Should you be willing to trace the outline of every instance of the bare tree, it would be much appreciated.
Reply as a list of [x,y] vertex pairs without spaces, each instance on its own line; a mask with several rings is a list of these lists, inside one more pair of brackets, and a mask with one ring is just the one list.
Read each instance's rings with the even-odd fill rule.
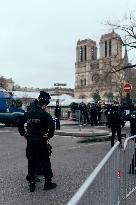
[[[110,26],[112,29],[120,31],[122,39],[122,42],[123,46],[127,47],[128,52],[129,51],[136,48],[136,20],[134,15],[133,12],[130,12],[129,15],[125,16],[123,19],[123,20],[117,22],[119,23],[113,23],[109,21],[106,22],[106,25]],[[113,72],[121,71],[119,70],[130,68],[136,67],[136,64],[129,64],[125,65],[123,65],[118,69],[117,69]]]
[[[118,56],[114,56],[114,58],[110,58],[109,60],[106,60],[106,64],[102,63],[103,65],[102,69],[101,67],[102,72],[101,77],[101,81],[99,83],[99,89],[100,87],[103,91],[104,87],[106,91],[108,85],[109,91],[109,92],[118,93],[114,96],[115,98],[118,97],[122,102],[122,98],[124,94],[123,92],[123,88],[126,81],[128,81],[127,77],[127,73],[126,70],[120,68],[122,68],[124,64],[124,58],[120,59],[116,58]],[[106,97],[107,95],[107,91],[104,95]]]
[[[122,43],[128,51],[128,52],[133,50],[136,49],[136,20],[135,16],[133,12],[129,12],[129,14],[125,16],[124,16],[122,20],[115,23],[108,21],[107,20],[106,25],[110,26],[112,29],[117,30],[120,32],[122,40]],[[118,66],[117,65],[116,69],[112,69],[111,73],[116,73],[121,71],[124,70],[126,74],[125,81],[129,81],[133,86],[132,92],[131,93],[131,97],[136,100],[135,98],[136,94],[136,73],[134,68],[136,68],[136,64],[134,63],[127,63],[129,64]],[[121,85],[120,92],[122,88],[122,92],[123,91],[123,87]]]

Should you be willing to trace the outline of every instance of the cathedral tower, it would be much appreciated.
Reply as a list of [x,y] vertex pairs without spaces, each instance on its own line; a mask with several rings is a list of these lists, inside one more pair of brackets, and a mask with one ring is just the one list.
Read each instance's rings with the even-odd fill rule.
[[90,85],[92,84],[90,76],[91,68],[91,64],[93,61],[96,65],[97,67],[97,51],[96,42],[90,39],[86,39],[81,41],[80,40],[77,42],[76,53],[75,73],[75,97],[78,98],[86,98],[89,96],[90,92]]
[[121,38],[116,32],[115,34],[114,29],[112,32],[101,36],[100,43],[99,42],[100,48],[99,69],[101,74],[101,79],[103,79],[103,81],[101,85],[101,94],[102,96],[106,94],[107,93],[111,92],[115,95],[113,96],[118,96],[120,86],[121,83],[124,84],[124,75],[125,75],[124,71],[116,72],[114,71],[119,70],[124,61],[122,55],[122,43],[123,43]]
[[116,33],[113,30],[112,32],[101,36],[100,42],[99,45],[100,46],[99,51],[100,55],[98,59],[97,56],[97,51],[96,42],[90,39],[80,40],[77,43],[76,52],[75,75],[75,98],[88,98],[92,97],[93,93],[97,91],[99,91],[99,93],[102,98],[108,94],[106,93],[112,92],[115,96],[119,96],[119,89],[121,85],[121,83],[124,84],[124,75],[125,75],[124,71],[116,72],[112,72],[118,69],[124,64],[126,58],[127,63],[128,61],[127,57],[126,55],[123,59],[122,56],[122,40],[120,36]]
[[118,34],[113,31],[112,32],[101,36],[100,43],[99,42],[100,46],[100,58],[112,58],[121,59],[122,57],[122,42],[121,38]]

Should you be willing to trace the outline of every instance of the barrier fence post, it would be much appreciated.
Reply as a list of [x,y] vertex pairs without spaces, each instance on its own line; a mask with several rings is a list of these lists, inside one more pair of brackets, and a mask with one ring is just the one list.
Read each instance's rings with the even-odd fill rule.
[[126,193],[127,195],[126,191],[126,187],[127,173],[127,162],[126,158],[127,158],[126,150],[124,150],[124,187],[123,185],[124,189],[124,198],[123,196],[124,201],[123,205],[126,205]]

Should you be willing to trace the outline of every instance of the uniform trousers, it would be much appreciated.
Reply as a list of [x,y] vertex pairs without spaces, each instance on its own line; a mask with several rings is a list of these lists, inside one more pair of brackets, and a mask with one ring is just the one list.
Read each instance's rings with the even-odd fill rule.
[[31,139],[27,140],[26,156],[28,160],[28,172],[29,182],[35,182],[35,179],[38,160],[40,160],[41,163],[43,167],[43,174],[45,178],[45,181],[49,181],[50,183],[52,176],[53,178],[52,168],[51,170],[51,165],[47,143],[46,141],[42,140],[36,141],[38,140],[32,140]]
[[114,145],[115,135],[117,131],[117,134],[118,140],[121,144],[121,125],[116,125],[118,126],[111,126],[111,130],[112,134],[111,139],[111,147],[115,146]]
[[56,130],[60,130],[60,118],[56,118]]

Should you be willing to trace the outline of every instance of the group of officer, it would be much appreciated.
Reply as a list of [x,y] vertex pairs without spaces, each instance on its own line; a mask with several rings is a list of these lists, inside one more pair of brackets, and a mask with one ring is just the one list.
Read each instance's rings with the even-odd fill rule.
[[46,108],[49,103],[51,98],[49,94],[43,91],[40,91],[40,95],[39,96],[28,108],[27,112],[25,112],[23,117],[20,120],[18,124],[18,130],[21,136],[24,136],[27,141],[26,154],[26,156],[28,160],[28,174],[26,178],[29,183],[30,192],[34,192],[36,183],[38,181],[37,174],[39,164],[41,164],[42,169],[42,173],[44,176],[45,181],[44,186],[44,190],[46,190],[56,188],[57,184],[52,182],[53,173],[52,172],[50,158],[51,151],[51,147],[49,143],[48,144],[49,139],[53,137],[54,135],[55,128],[55,124],[54,120],[50,114],[46,111]]
[[[57,187],[56,183],[52,182],[53,173],[51,167],[50,157],[51,153],[51,146],[48,140],[54,136],[55,126],[55,122],[51,115],[46,111],[46,108],[49,103],[51,98],[49,94],[41,90],[39,97],[31,103],[24,115],[20,120],[18,124],[18,130],[21,136],[24,136],[27,141],[26,154],[28,161],[28,174],[26,178],[29,183],[30,192],[34,192],[36,183],[40,180],[37,176],[40,171],[44,177],[45,181],[44,186],[44,190],[52,189]],[[117,105],[113,105],[109,111],[108,116],[108,127],[111,128],[112,135],[111,138],[111,147],[114,147],[115,134],[117,131],[118,140],[121,145],[121,128],[125,126],[125,122],[121,111]],[[132,110],[130,117],[130,127],[131,135],[136,135],[136,111]],[[60,129],[60,124],[61,108],[57,102],[55,110],[56,124],[56,129]],[[133,168],[136,164],[133,163]],[[43,171],[39,170],[39,166],[41,170]],[[84,105],[79,105],[82,106]]]
[[101,110],[98,108],[101,108],[99,104],[95,103],[91,104],[92,103],[88,103],[87,105],[83,102],[82,101],[79,105],[80,115],[80,122],[84,124],[91,124],[92,126],[94,125],[96,126],[100,123],[98,123],[100,120],[100,114]]

